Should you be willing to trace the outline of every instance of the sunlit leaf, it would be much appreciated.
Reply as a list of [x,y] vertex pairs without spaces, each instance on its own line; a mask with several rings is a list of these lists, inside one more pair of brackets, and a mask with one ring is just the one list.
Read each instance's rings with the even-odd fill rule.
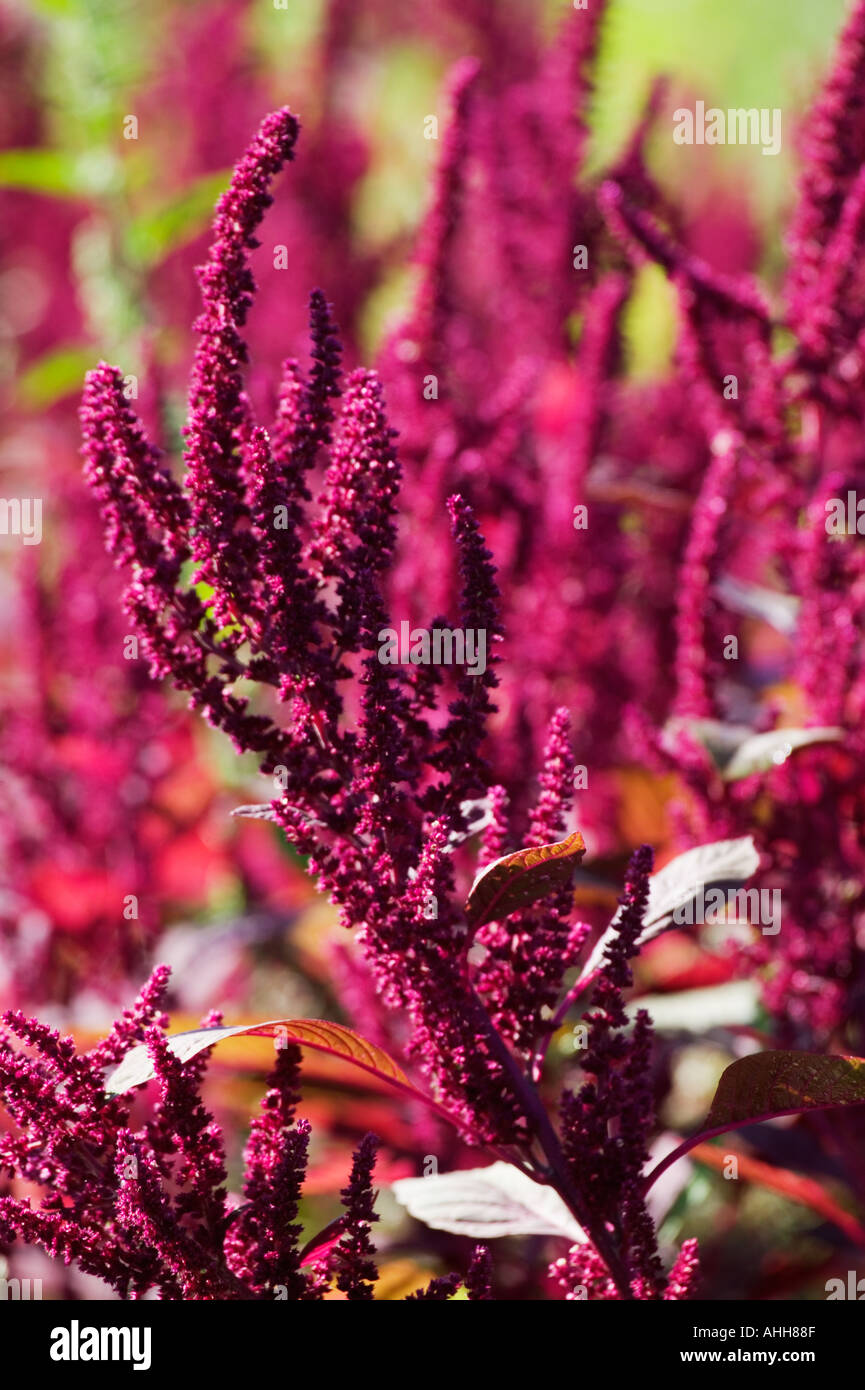
[[478,834],[490,824],[493,817],[491,797],[487,796],[481,799],[467,800],[460,803],[460,810],[465,820],[465,829],[459,830],[452,830],[448,836],[447,849],[451,850],[473,836]]
[[391,1189],[396,1199],[413,1216],[432,1228],[481,1239],[497,1238],[502,1236],[536,1234],[562,1236],[573,1242],[585,1242],[586,1236],[554,1188],[536,1182],[513,1165],[498,1160],[490,1166],[416,1178],[403,1178],[392,1184]]
[[840,740],[843,736],[843,729],[835,727],[815,727],[806,729],[786,728],[752,735],[742,743],[722,770],[722,778],[727,781],[740,780],[756,772],[767,771],[784,763],[791,754],[798,749],[812,744]]
[[585,845],[580,833],[576,830],[562,842],[524,849],[498,859],[480,872],[470,890],[465,909],[469,924],[478,927],[490,921],[502,919],[520,908],[533,904],[552,892],[568,885],[574,870],[585,852]]
[[639,1008],[647,1010],[656,1031],[704,1033],[713,1028],[745,1026],[754,1023],[760,996],[756,982],[751,980],[737,980],[718,985],[654,995],[642,995],[628,1007],[628,1013],[635,1014]]
[[[273,801],[268,803],[255,803],[238,806],[232,809],[231,815],[235,817],[276,822],[277,816]],[[307,827],[322,826],[325,822],[301,812],[296,812]]]
[[645,920],[645,927],[666,925],[678,908],[685,907],[695,896],[701,886],[722,884],[739,886],[747,881],[758,869],[760,860],[751,836],[714,842],[696,847],[677,856],[650,878],[649,900]]
[[[676,857],[650,878],[649,898],[639,941],[641,946],[674,924],[673,913],[695,899],[701,887],[716,885],[738,888],[754,874],[759,866],[759,857],[751,836],[698,846]],[[600,966],[608,945],[616,936],[618,914],[596,944],[582,972],[587,977]]]
[[277,818],[272,803],[255,803],[238,806],[232,809],[231,815],[235,817],[270,821],[275,822]]
[[[168,1036],[167,1040],[171,1049],[181,1061],[187,1061],[206,1049],[228,1038],[244,1036],[277,1038],[280,1046],[296,1045],[316,1049],[346,1061],[383,1079],[418,1098],[425,1099],[411,1084],[400,1068],[384,1051],[344,1025],[328,1021],[304,1019],[280,1019],[247,1025],[197,1029]],[[154,1078],[155,1072],[146,1044],[132,1048],[106,1080],[105,1088],[108,1094],[120,1094]]]

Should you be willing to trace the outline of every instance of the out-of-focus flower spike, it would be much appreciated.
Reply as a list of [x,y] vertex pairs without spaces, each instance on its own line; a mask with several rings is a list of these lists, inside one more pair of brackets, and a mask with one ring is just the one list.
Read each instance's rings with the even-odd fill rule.
[[860,296],[854,290],[865,241],[865,166],[856,176],[844,201],[837,224],[822,251],[820,267],[815,270],[812,292],[795,295],[791,308],[791,323],[795,324],[799,348],[813,371],[826,370],[829,358],[844,359],[839,363],[843,382],[858,381],[862,374],[861,355],[845,356],[856,348],[861,330]]
[[452,113],[437,173],[432,205],[424,221],[417,257],[422,277],[410,324],[402,332],[401,336],[410,339],[418,351],[419,362],[425,373],[442,374],[442,363],[447,351],[448,326],[454,304],[449,261],[459,222],[469,148],[469,129],[472,94],[478,79],[479,65],[475,59],[466,58],[459,61],[450,72],[448,83],[448,103]]
[[835,62],[821,92],[804,125],[801,140],[803,162],[798,203],[793,216],[788,239],[790,266],[786,290],[791,319],[797,323],[808,316],[811,296],[820,277],[828,245],[841,220],[842,208],[865,161],[865,109],[861,95],[865,81],[865,2],[857,0],[837,46]]
[[685,551],[676,610],[677,657],[676,661],[677,691],[674,708],[676,716],[686,718],[715,717],[715,708],[710,680],[711,668],[710,645],[706,640],[706,624],[713,602],[712,593],[721,547],[722,529],[741,456],[741,445],[731,437],[718,440],[717,449],[705,477],[693,511],[692,527]]
[[[766,299],[749,276],[722,274],[672,239],[652,214],[634,204],[617,181],[606,180],[598,198],[610,226],[638,265],[646,256],[661,266],[676,287],[683,311],[682,356],[689,375],[696,376],[710,439],[724,426],[747,433],[754,443],[774,454],[781,448],[784,435],[783,407],[776,368],[771,355],[771,313]],[[732,370],[737,382],[736,404],[732,406],[723,392],[727,374]],[[736,351],[735,370],[731,367],[724,337],[733,328]],[[739,384],[742,390],[741,403],[738,397]]]
[[646,163],[646,146],[655,120],[662,106],[667,90],[667,80],[662,76],[653,81],[641,115],[621,154],[610,170],[610,178],[625,189],[631,200],[657,214],[662,214],[666,223],[675,215],[675,210],[665,197],[656,180],[649,174]]
[[606,6],[606,0],[590,0],[586,7],[572,7],[565,15],[554,38],[547,51],[542,77],[548,103],[546,117],[554,135],[558,126],[558,136],[567,146],[566,156],[575,170],[580,166],[588,136],[588,121],[595,63]]
[[849,540],[840,541],[827,532],[827,516],[834,498],[846,501],[856,475],[838,467],[827,468],[814,491],[807,513],[808,525],[803,529],[797,566],[797,585],[803,597],[795,637],[795,676],[807,698],[810,716],[822,723],[846,725],[850,730],[848,738],[860,744],[865,701],[865,665],[862,648],[863,594],[865,590],[865,559],[861,546]]
[[584,320],[576,357],[573,386],[574,405],[562,441],[551,462],[551,476],[543,500],[547,523],[545,530],[547,537],[562,546],[574,543],[573,514],[574,502],[585,503],[586,477],[593,462],[613,400],[615,377],[621,346],[620,320],[631,285],[630,275],[610,271],[593,290],[585,302]]
[[599,201],[612,230],[628,248],[637,262],[647,258],[656,262],[674,279],[681,279],[724,310],[733,314],[750,316],[768,327],[770,316],[765,298],[750,278],[743,275],[734,277],[714,271],[703,260],[675,242],[661,227],[652,215],[632,203],[621,186],[613,180],[607,180],[600,190]]

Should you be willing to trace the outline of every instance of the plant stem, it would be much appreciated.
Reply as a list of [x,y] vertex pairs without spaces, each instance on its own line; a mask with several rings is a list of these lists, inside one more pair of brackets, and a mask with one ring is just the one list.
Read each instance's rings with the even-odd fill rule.
[[479,1019],[492,1051],[505,1069],[534,1129],[549,1166],[550,1182],[589,1237],[604,1261],[622,1299],[629,1301],[633,1299],[628,1272],[603,1223],[597,1222],[587,1210],[570,1174],[559,1140],[542,1100],[530,1078],[525,1075],[493,1024],[481,999],[472,986],[472,995]]

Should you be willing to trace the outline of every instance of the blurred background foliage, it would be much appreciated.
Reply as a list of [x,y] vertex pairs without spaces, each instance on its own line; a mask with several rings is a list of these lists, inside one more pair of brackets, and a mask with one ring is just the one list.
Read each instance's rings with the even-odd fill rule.
[[[211,112],[214,127],[227,134],[215,167],[185,179],[190,54],[176,44],[177,26],[195,20],[207,45],[209,13],[214,15],[213,43],[220,41],[219,5],[210,0],[158,0],[147,7],[129,0],[14,0],[7,12],[29,17],[38,28],[36,51],[28,56],[40,110],[39,141],[22,143],[4,137],[0,160],[0,187],[29,190],[85,208],[71,243],[71,261],[86,332],[80,341],[57,343],[26,363],[15,350],[15,318],[3,328],[5,375],[15,379],[18,404],[40,408],[77,391],[96,344],[102,354],[142,371],[141,334],[149,318],[144,279],[169,254],[200,237],[209,224],[213,203],[249,133],[244,127],[231,131],[230,112]],[[844,0],[725,0],[612,0],[606,18],[592,118],[590,168],[597,173],[621,150],[658,76],[668,79],[665,107],[699,96],[709,105],[782,108],[784,140],[780,158],[765,158],[758,147],[722,146],[718,157],[733,196],[746,190],[750,207],[761,220],[769,266],[778,265],[782,249],[771,237],[792,197],[795,123],[806,107],[844,13]],[[353,197],[352,217],[358,245],[376,253],[401,244],[421,218],[437,143],[422,139],[424,117],[441,111],[445,56],[420,36],[400,33],[359,48],[350,76],[335,97],[344,114],[369,142],[370,160]],[[255,0],[243,13],[241,32],[248,72],[272,104],[287,102],[304,115],[321,100],[314,78],[324,12],[321,0],[275,8],[274,0]],[[648,271],[641,279],[627,322],[632,369],[646,376],[667,359],[671,337],[669,296],[662,279]],[[378,282],[369,293],[360,334],[363,349],[372,354],[388,323],[405,306],[412,282],[403,256],[385,257]],[[159,105],[147,104],[146,120],[157,125],[157,138],[123,139],[123,122],[131,114],[144,121],[140,98],[158,85]],[[662,182],[672,146],[668,121],[660,119],[651,152]],[[563,0],[546,0],[547,22],[552,33],[564,7]],[[28,285],[7,279],[6,297],[27,295]]]

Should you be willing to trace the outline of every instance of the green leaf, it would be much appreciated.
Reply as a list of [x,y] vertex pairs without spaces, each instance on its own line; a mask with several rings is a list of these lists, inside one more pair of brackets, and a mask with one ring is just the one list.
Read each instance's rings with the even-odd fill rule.
[[118,183],[120,176],[120,165],[114,156],[105,150],[92,150],[78,155],[56,149],[35,147],[0,151],[0,186],[37,192],[56,197],[80,199],[106,192]]
[[129,258],[142,268],[149,268],[159,263],[175,250],[186,244],[205,231],[210,224],[215,203],[230,181],[231,169],[204,175],[180,194],[171,198],[160,206],[134,219],[129,226],[126,235],[126,248]]
[[50,14],[67,14],[74,9],[74,0],[31,0],[31,2],[37,10],[41,10]]
[[81,192],[72,182],[72,172],[69,157],[61,151],[34,148],[30,149],[11,149],[0,152],[0,185],[7,188],[25,189],[60,196],[70,196]]
[[85,345],[72,344],[53,349],[33,362],[20,375],[18,381],[18,391],[21,404],[28,408],[49,406],[68,395],[81,392],[85,373],[94,365],[94,353],[92,348]]
[[622,327],[628,376],[639,382],[652,381],[664,376],[668,370],[676,338],[677,311],[675,291],[663,271],[652,263],[640,266],[635,276],[633,290],[625,306],[622,318]]
[[472,886],[465,905],[466,916],[472,926],[479,927],[490,921],[502,919],[520,908],[531,905],[556,890],[567,886],[576,867],[585,852],[585,845],[580,833],[575,831],[563,841],[537,847],[526,848],[498,859],[481,871]]

